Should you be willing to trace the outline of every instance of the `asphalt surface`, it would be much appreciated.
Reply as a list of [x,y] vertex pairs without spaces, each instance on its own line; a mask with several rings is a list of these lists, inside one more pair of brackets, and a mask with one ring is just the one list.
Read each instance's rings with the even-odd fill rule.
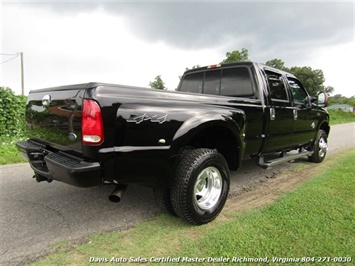
[[[155,205],[152,189],[136,186],[129,186],[120,203],[116,204],[109,202],[107,198],[113,189],[113,185],[93,188],[78,188],[54,181],[50,184],[46,182],[37,183],[32,177],[33,172],[27,163],[13,165],[0,166],[0,234],[1,238],[0,249],[0,265],[20,265],[36,259],[49,253],[53,244],[68,240],[73,243],[80,243],[86,240],[91,234],[102,231],[124,230],[131,227],[144,220],[151,219],[160,213],[159,208]],[[264,182],[269,178],[273,178],[284,169],[290,167],[297,163],[306,161],[306,159],[300,159],[293,163],[286,163],[267,170],[257,167],[253,160],[244,161],[241,169],[237,172],[232,172],[230,196],[232,196]],[[329,144],[329,155],[347,148],[355,146],[355,123],[333,126],[328,140]]]

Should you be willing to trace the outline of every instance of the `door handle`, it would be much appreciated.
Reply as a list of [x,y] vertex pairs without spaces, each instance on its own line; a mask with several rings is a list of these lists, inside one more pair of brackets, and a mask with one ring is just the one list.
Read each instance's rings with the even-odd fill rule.
[[276,115],[275,108],[270,108],[270,120],[275,120]]
[[298,112],[297,109],[293,109],[293,112],[294,120],[297,120],[298,116]]

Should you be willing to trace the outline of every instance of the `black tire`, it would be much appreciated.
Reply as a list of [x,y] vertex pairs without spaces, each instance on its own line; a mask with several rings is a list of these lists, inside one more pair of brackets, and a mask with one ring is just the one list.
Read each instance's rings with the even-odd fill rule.
[[311,162],[320,163],[324,160],[327,152],[328,147],[327,140],[327,135],[325,131],[323,130],[319,130],[313,147],[312,146],[312,150],[315,152],[310,156],[308,156],[308,157]]
[[194,225],[199,225],[208,223],[216,218],[223,208],[228,196],[230,182],[229,181],[229,170],[228,165],[225,159],[217,150],[205,149],[197,149],[189,151],[182,158],[177,167],[173,186],[171,190],[171,200],[174,211],[179,217]]
[[177,216],[172,206],[170,188],[154,188],[153,191],[154,197],[157,204],[163,212],[176,216]]

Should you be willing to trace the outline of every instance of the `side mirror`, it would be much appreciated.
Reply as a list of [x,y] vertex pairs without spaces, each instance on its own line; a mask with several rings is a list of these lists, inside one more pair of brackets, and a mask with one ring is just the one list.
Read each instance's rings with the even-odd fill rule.
[[314,103],[317,99],[317,98],[312,96],[307,96],[304,100],[304,106],[308,109],[313,109],[311,108],[316,105]]
[[328,97],[327,93],[323,92],[320,92],[318,95],[317,101],[317,105],[320,107],[326,107],[328,105],[328,101],[329,97]]

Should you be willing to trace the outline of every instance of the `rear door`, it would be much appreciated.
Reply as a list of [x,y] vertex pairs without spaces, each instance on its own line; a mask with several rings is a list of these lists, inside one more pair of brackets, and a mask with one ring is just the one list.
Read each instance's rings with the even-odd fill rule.
[[290,146],[292,142],[293,124],[294,117],[294,113],[293,109],[291,105],[291,100],[285,82],[285,80],[281,73],[274,71],[265,69],[264,73],[268,88],[269,94],[268,100],[269,102],[265,108],[266,116],[269,121],[265,136],[266,140],[266,148],[263,152],[270,152],[282,150]]

